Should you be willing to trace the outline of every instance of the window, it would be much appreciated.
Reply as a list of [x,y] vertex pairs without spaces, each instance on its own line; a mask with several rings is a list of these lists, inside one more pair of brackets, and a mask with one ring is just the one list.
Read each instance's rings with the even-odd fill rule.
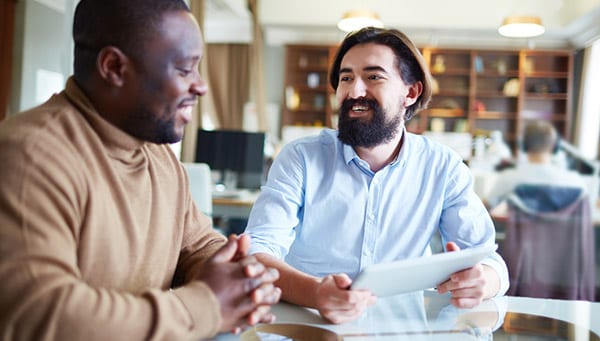
[[581,86],[580,106],[576,129],[577,133],[575,143],[579,148],[583,156],[590,159],[597,159],[600,155],[600,143],[599,139],[600,133],[600,96],[597,95],[600,93],[600,38],[585,50],[583,72]]

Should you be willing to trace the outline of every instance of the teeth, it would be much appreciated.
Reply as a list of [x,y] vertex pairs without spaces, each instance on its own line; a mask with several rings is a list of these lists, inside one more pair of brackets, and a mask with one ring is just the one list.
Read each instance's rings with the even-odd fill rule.
[[179,110],[180,115],[185,119],[183,120],[190,121],[191,119],[192,113],[192,109],[194,109],[190,106],[187,106],[187,107],[180,109]]
[[353,107],[352,105],[352,110],[355,111],[359,112],[366,111],[368,110],[368,106],[362,105],[354,105]]

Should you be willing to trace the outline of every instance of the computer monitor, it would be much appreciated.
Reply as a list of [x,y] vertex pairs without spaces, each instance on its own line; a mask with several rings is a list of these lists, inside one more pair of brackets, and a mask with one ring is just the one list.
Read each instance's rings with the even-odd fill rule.
[[261,132],[250,132],[235,130],[208,130],[198,129],[195,161],[209,164],[211,170],[220,172],[220,182],[224,181],[226,171],[232,172],[236,175],[237,181],[236,188],[259,189],[263,182],[264,156],[265,133]]

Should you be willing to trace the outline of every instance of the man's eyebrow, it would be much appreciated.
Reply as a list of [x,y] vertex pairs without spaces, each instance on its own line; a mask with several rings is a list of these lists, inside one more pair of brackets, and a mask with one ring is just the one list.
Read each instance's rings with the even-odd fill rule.
[[195,62],[201,60],[201,56],[197,55],[184,55],[179,58],[177,58],[177,61],[180,62]]
[[[387,74],[389,72],[380,66],[369,66],[364,68],[363,67],[363,71],[378,71],[383,72]],[[341,68],[339,72],[340,73],[351,73],[353,69],[349,68]]]
[[388,71],[382,67],[380,66],[369,66],[362,69],[365,71],[380,71],[386,73],[388,73]]

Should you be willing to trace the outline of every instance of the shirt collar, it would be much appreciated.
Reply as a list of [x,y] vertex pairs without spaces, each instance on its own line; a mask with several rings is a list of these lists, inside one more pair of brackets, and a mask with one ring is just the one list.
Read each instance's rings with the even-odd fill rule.
[[[407,132],[404,126],[402,129],[402,145],[400,150],[398,154],[394,160],[388,165],[393,166],[399,163],[403,164],[405,159],[406,160],[408,153],[404,151],[407,149]],[[344,159],[346,164],[348,164],[352,161],[356,159],[358,161],[362,161],[352,146],[342,143],[338,138],[338,142],[342,144],[343,152]]]

